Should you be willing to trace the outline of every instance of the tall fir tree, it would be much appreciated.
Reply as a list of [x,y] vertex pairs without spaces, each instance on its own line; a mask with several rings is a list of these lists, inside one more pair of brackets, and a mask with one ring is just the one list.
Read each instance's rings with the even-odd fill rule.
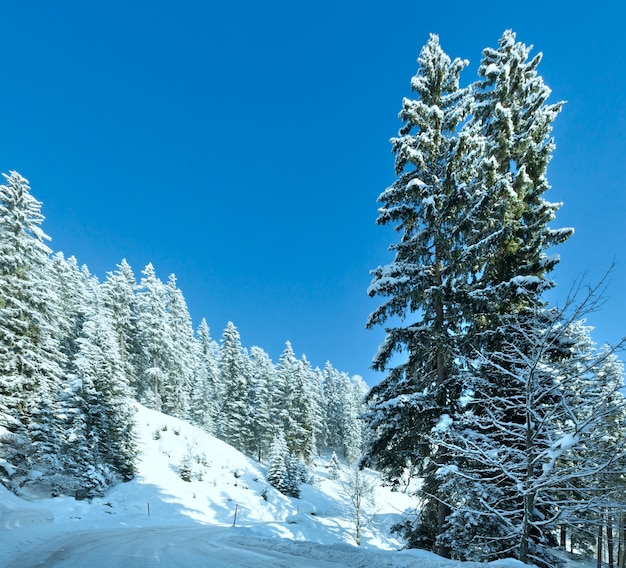
[[[393,262],[374,271],[368,294],[389,297],[368,319],[367,328],[387,323],[386,337],[373,362],[374,369],[388,372],[387,376],[371,390],[369,397],[369,423],[372,430],[372,439],[363,464],[375,464],[390,482],[397,485],[408,469],[425,479],[424,505],[418,529],[412,531],[412,543],[434,547],[436,535],[442,532],[448,510],[439,493],[436,471],[447,459],[445,453],[430,444],[420,433],[431,431],[442,415],[454,413],[462,388],[454,367],[458,352],[457,339],[462,332],[467,287],[476,276],[471,271],[478,261],[468,258],[465,236],[472,233],[474,198],[470,190],[471,159],[477,143],[461,129],[471,104],[470,92],[459,87],[459,74],[467,63],[459,59],[451,60],[442,50],[437,36],[432,35],[418,57],[419,69],[411,81],[417,99],[404,99],[400,117],[404,122],[399,137],[392,139],[397,180],[381,194],[378,225],[392,224],[401,234],[400,241],[389,247],[396,253]],[[392,355],[400,352],[406,360],[396,365]],[[439,546],[439,554],[449,557],[449,551]]]
[[171,335],[166,310],[166,288],[158,278],[152,264],[148,264],[142,273],[144,275],[140,283],[137,300],[138,310],[137,330],[138,342],[141,348],[138,358],[138,392],[139,400],[151,408],[168,413],[177,408],[166,399],[166,384],[169,378],[168,373],[168,359]]
[[219,345],[211,338],[209,326],[203,317],[197,331],[196,354],[196,362],[195,371],[192,383],[190,398],[190,411],[191,421],[213,435],[217,435],[217,425],[220,407],[221,393],[219,378]]
[[252,435],[250,453],[260,461],[268,456],[270,446],[273,439],[273,433],[275,425],[275,418],[272,411],[274,394],[273,389],[273,383],[275,368],[268,354],[261,347],[253,346],[250,351],[251,374],[249,388],[249,407],[252,420]]
[[107,273],[107,278],[103,285],[103,301],[111,314],[114,330],[117,337],[118,349],[121,358],[126,379],[134,393],[134,397],[139,397],[140,390],[138,366],[139,362],[138,327],[137,283],[132,268],[124,258],[117,267],[116,271]]
[[363,427],[361,416],[365,410],[364,401],[368,388],[359,376],[351,380],[349,376],[334,369],[328,361],[324,367],[323,376],[324,418],[325,432],[324,444],[326,448],[339,453],[347,463],[353,463],[359,459],[363,451]]
[[167,397],[170,402],[172,415],[182,418],[189,418],[189,397],[194,374],[198,361],[192,322],[185,299],[182,292],[177,286],[176,278],[173,273],[168,279],[166,301],[166,307],[168,319],[170,337],[169,341],[170,351],[168,362],[168,380],[166,385]]
[[[468,348],[465,352],[466,391],[470,413],[455,421],[453,430],[473,431],[465,422],[469,416],[481,423],[476,427],[484,443],[507,448],[530,461],[535,446],[513,432],[525,431],[528,414],[520,411],[519,400],[539,408],[529,410],[541,414],[541,404],[558,405],[561,395],[552,388],[554,378],[546,369],[547,361],[536,356],[543,344],[542,333],[548,333],[556,325],[543,297],[544,292],[555,285],[548,275],[558,261],[558,255],[547,255],[548,248],[564,242],[572,233],[572,229],[551,229],[549,225],[560,205],[546,201],[543,196],[548,189],[547,168],[555,146],[551,136],[552,124],[563,104],[547,104],[550,91],[536,71],[542,54],[529,59],[531,48],[515,41],[515,34],[508,29],[500,40],[498,49],[485,48],[479,70],[481,78],[474,87],[474,102],[468,127],[478,133],[482,145],[480,166],[476,168],[475,184],[483,197],[478,226],[493,229],[476,235],[491,235],[478,243],[484,252],[471,295],[473,314],[467,321]],[[508,539],[488,536],[514,532],[508,523],[489,516],[489,522],[471,523],[461,514],[452,515],[445,534],[439,533],[440,542],[457,542],[459,531],[474,541],[484,559],[510,554],[513,549],[525,563],[532,550],[537,551],[551,539],[550,530],[521,514],[518,525],[523,527],[519,548],[511,548]],[[498,465],[474,460],[476,454],[457,452],[455,465],[471,479],[477,480],[469,497],[462,497],[463,510],[481,510],[482,496],[487,489],[512,510],[525,511],[534,497],[530,489],[523,495],[498,472]],[[542,368],[532,375],[532,380],[520,370],[520,359],[542,361]],[[540,385],[556,396],[555,400],[525,396],[526,390]],[[548,504],[543,511],[537,501],[536,517],[549,518],[552,513]],[[513,348],[521,355],[518,360],[510,355]],[[458,546],[455,550],[467,553],[470,549]],[[510,345],[512,335],[516,338],[515,346]],[[528,379],[510,380],[514,376]]]
[[249,381],[247,374],[247,366],[244,360],[244,354],[238,330],[232,322],[228,323],[222,335],[220,350],[220,379],[223,386],[223,394],[222,407],[220,413],[220,437],[234,447],[242,451],[246,450],[250,436],[250,425],[247,414],[248,409]]
[[530,59],[531,48],[516,40],[516,34],[507,29],[502,36],[497,49],[485,48],[478,72],[481,79],[474,85],[475,99],[472,110],[472,122],[479,130],[485,142],[484,153],[495,166],[495,171],[490,171],[487,184],[490,205],[482,210],[502,229],[495,232],[491,245],[493,253],[485,266],[481,286],[491,292],[497,291],[496,297],[488,309],[499,314],[506,306],[519,307],[523,294],[531,294],[534,298],[555,284],[546,276],[558,262],[558,255],[546,255],[547,248],[563,242],[573,233],[573,229],[552,229],[548,226],[561,204],[547,202],[542,195],[550,188],[547,179],[547,168],[555,147],[551,134],[553,123],[563,106],[562,102],[547,104],[551,91],[537,72],[537,68],[542,58],[541,52]]
[[133,431],[134,419],[130,404],[131,390],[124,372],[124,368],[110,314],[102,303],[98,302],[84,323],[81,335],[77,340],[78,348],[74,361],[75,373],[71,391],[73,401],[74,419],[70,425],[65,457],[65,469],[74,476],[80,485],[80,489],[91,495],[102,493],[113,483],[119,480],[130,480],[134,474],[137,451]]
[[279,402],[277,418],[280,422],[289,453],[297,452],[304,435],[304,431],[297,415],[299,395],[302,385],[299,364],[291,344],[288,340],[279,359],[276,369],[276,385],[277,389],[276,396]]
[[50,250],[45,243],[49,238],[40,227],[44,219],[41,213],[41,204],[31,195],[28,181],[16,172],[11,172],[0,187],[0,469],[2,482],[16,490],[30,479],[30,471],[34,469],[44,472],[54,470],[58,465],[61,434],[56,418],[64,364],[55,310],[58,300],[49,265]]

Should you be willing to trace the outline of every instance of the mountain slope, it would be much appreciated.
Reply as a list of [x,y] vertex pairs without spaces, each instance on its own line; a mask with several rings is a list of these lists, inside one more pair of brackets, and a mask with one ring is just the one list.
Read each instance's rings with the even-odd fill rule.
[[[116,486],[103,497],[90,502],[64,497],[26,502],[0,487],[0,567],[57,566],[87,567],[150,566],[206,566],[240,566],[351,566],[406,566],[419,564],[428,568],[448,568],[457,564],[422,551],[391,552],[402,545],[389,534],[389,526],[400,519],[403,509],[416,506],[409,497],[376,486],[374,505],[366,505],[365,516],[372,521],[363,531],[361,548],[354,546],[354,527],[351,521],[349,497],[341,481],[331,479],[323,458],[312,469],[312,484],[303,485],[300,500],[286,497],[268,485],[265,479],[265,467],[248,458],[230,446],[181,420],[164,415],[136,404],[136,420],[141,452],[137,476],[133,481]],[[379,479],[374,472],[365,472],[372,481]]]

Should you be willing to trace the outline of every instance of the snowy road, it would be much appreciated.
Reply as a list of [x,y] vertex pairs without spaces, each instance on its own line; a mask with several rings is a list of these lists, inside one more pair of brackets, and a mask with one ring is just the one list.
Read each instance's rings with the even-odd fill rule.
[[414,565],[415,559],[398,557],[397,553],[363,551],[347,545],[327,545],[282,539],[254,537],[238,530],[218,527],[165,527],[161,528],[135,528],[81,532],[73,532],[41,544],[20,555],[9,563],[7,568],[137,568],[160,567],[258,568],[298,567],[321,568],[387,566],[397,567]]

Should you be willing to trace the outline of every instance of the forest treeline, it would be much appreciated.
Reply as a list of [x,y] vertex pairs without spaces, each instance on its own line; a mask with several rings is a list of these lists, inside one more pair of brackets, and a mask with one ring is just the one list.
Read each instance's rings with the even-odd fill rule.
[[101,495],[112,483],[133,477],[137,452],[134,438],[132,400],[137,400],[149,407],[191,422],[258,460],[271,461],[273,484],[297,494],[294,472],[301,471],[321,452],[334,451],[350,463],[359,459],[364,430],[360,418],[367,387],[361,378],[335,370],[329,361],[322,370],[312,367],[304,355],[297,358],[289,341],[276,364],[261,347],[243,348],[236,325],[229,321],[219,343],[212,338],[205,318],[194,332],[185,299],[172,274],[166,284],[159,279],[152,264],[146,265],[138,282],[129,264],[125,260],[101,282],[72,257],[50,251],[42,226],[41,204],[33,197],[26,178],[12,171],[0,187],[0,482],[17,493]]

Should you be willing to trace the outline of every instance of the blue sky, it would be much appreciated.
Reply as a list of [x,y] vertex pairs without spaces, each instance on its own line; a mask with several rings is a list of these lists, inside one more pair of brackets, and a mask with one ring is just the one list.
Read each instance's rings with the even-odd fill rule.
[[568,101],[553,130],[557,146],[549,171],[549,200],[565,202],[553,226],[574,226],[577,234],[561,248],[555,300],[562,299],[577,276],[595,283],[615,260],[603,310],[590,316],[597,342],[616,341],[626,333],[626,261],[623,217],[626,206],[626,44],[623,38],[626,8],[622,2],[594,2],[575,9],[570,2],[503,2],[496,6],[478,2],[347,1],[303,3],[288,1],[220,3],[196,0],[19,1],[3,3],[0,170],[17,170],[30,180],[34,195],[41,201],[52,248],[74,256],[101,279],[125,257],[137,274],[151,261],[162,281],[175,272],[196,326],[204,316],[217,340],[230,319],[238,327],[244,346],[260,345],[277,361],[287,339],[316,366],[330,360],[335,367],[374,382],[383,377],[368,368],[384,333],[364,330],[366,318],[379,302],[366,296],[370,270],[392,259],[386,249],[395,235],[375,225],[378,195],[395,179],[389,141],[401,125],[396,116],[417,67],[416,59],[430,32],[437,33],[446,53],[471,60],[461,79],[465,85],[473,80],[483,47],[495,46],[505,28],[516,30],[518,39],[545,53],[539,71],[553,91],[553,101]]

